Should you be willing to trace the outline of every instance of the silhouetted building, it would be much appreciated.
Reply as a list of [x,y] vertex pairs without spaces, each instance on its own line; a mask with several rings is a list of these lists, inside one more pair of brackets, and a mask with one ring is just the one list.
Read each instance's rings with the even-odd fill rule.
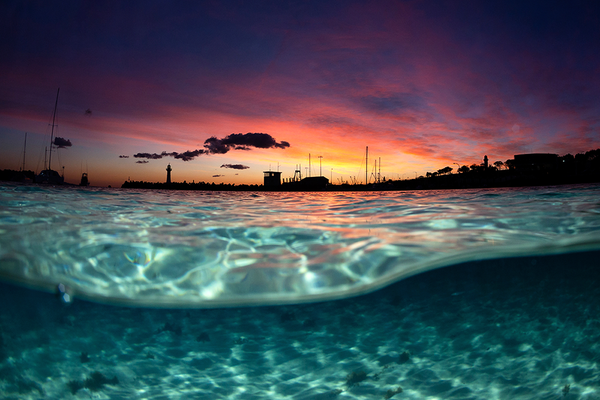
[[558,168],[559,164],[559,156],[555,154],[545,153],[532,153],[528,154],[514,155],[514,165],[516,170],[521,171],[549,171]]
[[171,174],[172,168],[170,164],[168,164],[166,171],[167,171],[167,175],[166,182],[167,184],[171,184]]
[[317,176],[315,177],[308,177],[303,179],[299,182],[299,187],[303,190],[317,190],[324,189],[329,183],[329,179],[323,176]]
[[484,163],[484,167],[486,170],[489,166],[488,163],[488,159],[487,155],[484,155],[484,160],[483,158]]
[[281,185],[281,172],[275,171],[264,171],[264,187],[267,188],[279,188]]

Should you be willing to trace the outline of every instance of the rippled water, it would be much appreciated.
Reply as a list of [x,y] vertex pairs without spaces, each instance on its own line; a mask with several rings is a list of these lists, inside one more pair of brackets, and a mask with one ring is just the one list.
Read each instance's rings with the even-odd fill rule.
[[[600,305],[598,258],[600,254],[600,185],[513,189],[363,193],[272,193],[164,192],[0,185],[0,273],[5,282],[0,282],[0,398],[28,400],[82,398],[121,400],[207,399],[272,400],[364,400],[599,399]],[[54,291],[62,283],[75,301],[6,282]],[[112,303],[135,304],[149,307],[123,307]],[[259,307],[241,306],[306,302]]]
[[600,185],[533,188],[391,192],[366,192],[280,193],[152,191],[5,185],[0,187],[0,273],[3,279],[52,290],[61,282],[70,294],[99,301],[152,306],[201,307],[294,303],[346,297],[374,290],[419,272],[466,261],[600,249]]

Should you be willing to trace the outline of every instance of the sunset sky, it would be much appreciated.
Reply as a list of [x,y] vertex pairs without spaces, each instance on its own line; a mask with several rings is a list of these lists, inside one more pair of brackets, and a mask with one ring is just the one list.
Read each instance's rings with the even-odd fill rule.
[[587,1],[271,1],[120,2],[88,1],[37,2],[4,0],[0,6],[0,169],[21,169],[25,131],[27,135],[26,169],[41,171],[58,87],[57,136],[69,140],[73,146],[54,152],[52,168],[65,173],[66,181],[76,183],[87,170],[92,185],[118,187],[126,180],[165,181],[167,164],[172,164],[174,181],[229,183],[262,183],[264,170],[279,168],[285,178],[293,176],[296,164],[301,164],[303,176],[311,153],[313,176],[319,174],[319,155],[324,175],[336,183],[354,176],[363,182],[365,146],[369,146],[369,165],[381,156],[381,175],[392,179],[412,178],[447,166],[480,163],[486,154],[491,161],[511,159],[514,154],[540,152],[575,154],[600,147],[600,1]]

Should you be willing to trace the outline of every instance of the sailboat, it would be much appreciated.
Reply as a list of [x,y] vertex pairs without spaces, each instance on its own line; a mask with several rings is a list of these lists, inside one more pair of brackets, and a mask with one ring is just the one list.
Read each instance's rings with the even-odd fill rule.
[[81,180],[79,186],[89,186],[90,184],[88,177],[88,174],[84,172],[82,175]]
[[51,136],[49,158],[47,168],[42,171],[36,176],[35,181],[37,183],[64,184],[64,177],[60,176],[58,172],[51,169],[52,152],[52,148],[54,144],[54,134],[55,120],[57,111],[57,107],[60,88],[58,88],[52,122]]

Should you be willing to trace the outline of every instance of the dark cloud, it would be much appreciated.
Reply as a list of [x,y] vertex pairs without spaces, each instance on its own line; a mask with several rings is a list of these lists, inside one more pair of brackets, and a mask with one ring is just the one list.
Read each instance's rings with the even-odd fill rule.
[[211,176],[214,178],[219,177],[221,177],[225,175],[221,175],[218,174],[216,175]]
[[162,154],[158,154],[154,153],[150,154],[151,153],[137,153],[132,157],[137,158],[156,159],[160,159],[164,156]]
[[250,167],[240,164],[222,164],[220,168],[238,169],[239,170],[247,169]]
[[221,139],[219,139],[215,137],[211,137],[204,142],[204,147],[207,148],[208,153],[215,154],[223,154],[227,153],[230,149],[230,146],[223,144]]
[[174,152],[168,152],[164,151],[160,154],[154,153],[138,153],[133,156],[136,158],[157,159],[161,159],[164,157],[173,157],[177,159],[180,159],[184,161],[189,161],[202,154],[206,153],[206,151],[199,149],[200,150],[188,151],[182,153]]
[[127,155],[119,155],[119,158],[129,158],[129,156]]
[[289,143],[285,141],[277,142],[271,135],[264,133],[248,133],[244,134],[240,133],[236,134],[235,133],[229,135],[222,139],[211,137],[205,141],[204,146],[210,154],[224,154],[233,149],[244,150],[248,150],[252,147],[259,148],[279,148],[283,149],[291,146]]
[[64,148],[73,146],[70,140],[59,137],[55,137],[54,139],[54,143],[53,144],[59,148]]
[[[161,159],[164,157],[172,157],[186,161],[190,161],[203,154],[224,154],[232,150],[251,150],[252,147],[257,148],[285,148],[290,147],[289,143],[285,141],[277,142],[271,135],[264,133],[249,133],[243,134],[242,133],[229,135],[222,139],[211,137],[204,142],[205,149],[198,149],[181,153],[164,151],[160,153],[138,153],[134,154],[133,158],[156,159]],[[245,169],[249,167],[237,164],[232,166],[225,164],[223,168]],[[120,156],[122,159],[127,157]]]
[[136,163],[143,164],[149,163],[149,161],[145,160],[138,160],[140,161],[136,161]]
[[193,151],[188,151],[174,155],[174,158],[183,160],[184,161],[189,161],[202,154],[206,153],[206,151],[198,149]]

